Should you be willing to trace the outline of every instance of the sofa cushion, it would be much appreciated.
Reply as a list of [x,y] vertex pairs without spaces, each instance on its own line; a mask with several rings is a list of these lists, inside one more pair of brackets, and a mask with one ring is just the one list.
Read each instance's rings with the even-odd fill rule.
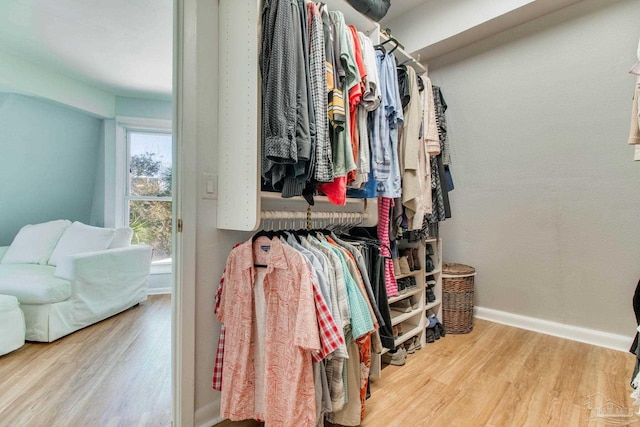
[[55,277],[54,276],[55,267],[47,265],[25,264],[4,264],[0,266],[0,294],[12,295],[19,299],[21,304],[42,304],[53,303],[66,300],[72,295],[72,287],[70,281]]
[[15,309],[19,307],[19,303],[16,297],[11,295],[0,295],[0,310],[1,312],[10,311]]
[[130,246],[133,235],[133,229],[129,227],[123,227],[121,228],[116,228],[113,239],[110,245],[109,244],[109,249],[128,247]]
[[0,264],[46,264],[59,239],[62,234],[69,226],[71,222],[67,220],[56,220],[43,223],[32,225],[31,224],[23,226],[18,233],[2,258]]
[[64,256],[103,250],[107,249],[111,243],[113,239],[115,231],[113,228],[105,228],[89,226],[80,222],[76,221],[65,230],[54,249],[48,262],[49,265],[57,265],[58,260]]

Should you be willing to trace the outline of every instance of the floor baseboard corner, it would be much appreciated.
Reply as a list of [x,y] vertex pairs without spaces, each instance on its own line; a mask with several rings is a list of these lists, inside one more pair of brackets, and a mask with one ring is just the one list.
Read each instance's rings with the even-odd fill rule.
[[545,320],[482,307],[474,307],[474,316],[480,319],[541,333],[571,340],[620,351],[627,352],[631,345],[633,338],[621,335],[570,325]]

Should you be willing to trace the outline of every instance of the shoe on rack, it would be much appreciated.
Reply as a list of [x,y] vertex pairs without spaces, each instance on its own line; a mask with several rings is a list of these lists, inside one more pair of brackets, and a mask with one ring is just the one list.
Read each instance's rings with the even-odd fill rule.
[[434,255],[434,251],[432,245],[430,244],[426,244],[425,249],[425,251],[427,255]]
[[433,314],[432,314],[428,316],[428,324],[427,328],[433,330],[435,340],[439,340],[441,336],[440,331],[441,330],[439,326],[441,324],[438,318]]
[[434,336],[435,340],[439,340],[441,337],[439,329],[437,326],[437,325],[432,328],[434,333]]
[[402,256],[407,258],[407,260],[409,267],[410,271],[415,271],[416,269],[413,256],[412,248],[407,248],[402,250]]
[[436,301],[436,297],[432,287],[427,287],[425,291],[426,299],[427,297],[427,302],[431,303]]
[[412,311],[413,309],[411,302],[408,298],[405,298],[405,299],[397,301],[393,303],[389,304],[389,306],[390,310],[391,310],[403,313],[408,313]]
[[426,331],[426,342],[429,343],[433,343],[435,340],[435,334],[432,328],[427,328]]
[[398,336],[401,336],[403,333],[402,326],[401,322],[400,324],[396,325],[398,333]]
[[400,274],[410,274],[411,272],[410,266],[408,260],[409,259],[405,256],[400,256],[398,263],[399,261]]
[[395,324],[392,328],[393,337],[396,338],[399,336],[398,330],[398,326],[396,325]]
[[403,343],[404,348],[408,355],[409,354],[414,354],[416,350],[414,342],[414,338],[411,338]]
[[393,272],[394,276],[399,276],[401,273],[400,267],[399,260],[398,258],[392,258],[392,262],[394,271]]
[[401,294],[403,294],[407,292],[407,284],[406,280],[402,279],[400,279],[396,281],[398,286],[398,292]]
[[419,249],[414,247],[415,248],[411,248],[411,253],[413,261],[414,266],[414,270],[421,270],[422,268],[420,261],[419,253]]
[[414,338],[414,346],[416,350],[420,350],[422,349],[421,336],[419,335],[415,337]]
[[435,268],[433,261],[431,257],[427,255],[425,261],[425,268],[427,272],[430,272],[434,270]]
[[436,329],[438,329],[440,336],[444,337],[446,334],[446,329],[444,326],[437,317],[434,317],[434,318],[436,322]]
[[381,357],[382,362],[389,365],[399,366],[403,366],[406,362],[406,354],[402,351],[398,350],[392,353],[391,351],[384,353]]
[[412,276],[406,279],[408,279],[408,288],[413,289],[417,287],[417,282],[415,277]]
[[419,308],[419,304],[418,299],[419,298],[411,297],[409,299],[409,304],[412,310],[416,310]]

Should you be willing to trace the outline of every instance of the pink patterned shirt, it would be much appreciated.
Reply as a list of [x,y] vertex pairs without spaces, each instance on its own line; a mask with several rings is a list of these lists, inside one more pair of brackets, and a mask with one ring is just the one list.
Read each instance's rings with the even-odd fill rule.
[[[227,259],[224,286],[220,300],[218,318],[225,326],[224,363],[222,382],[221,415],[233,421],[248,419],[263,420],[269,427],[306,426],[315,426],[315,394],[311,358],[311,353],[321,349],[317,322],[311,273],[298,252],[276,239],[271,240],[263,236],[254,242],[250,240],[234,248]],[[265,269],[253,265],[266,265]]]

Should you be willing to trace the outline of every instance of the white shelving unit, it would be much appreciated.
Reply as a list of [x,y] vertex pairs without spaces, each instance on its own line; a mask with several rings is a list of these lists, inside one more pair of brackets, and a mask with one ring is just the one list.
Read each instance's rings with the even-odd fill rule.
[[[407,299],[417,299],[418,307],[408,312],[403,312],[391,310],[392,326],[401,325],[403,333],[395,338],[395,345],[400,346],[406,341],[417,336],[422,344],[422,351],[428,351],[425,332],[427,324],[427,316],[434,313],[442,321],[442,246],[441,239],[430,239],[423,242],[413,242],[399,241],[400,252],[403,248],[411,247],[418,248],[419,257],[422,268],[407,274],[396,275],[396,280],[408,277],[415,277],[417,286],[413,289],[394,297],[387,299],[390,305],[396,302]],[[436,283],[434,290],[436,301],[428,302],[426,296],[426,279],[432,275]],[[379,355],[373,355],[372,360],[371,376],[381,378],[381,359]],[[430,256],[433,262],[434,270],[426,271],[426,245],[431,245],[434,254]]]
[[[300,213],[307,209],[307,203],[301,196],[283,200],[279,194],[260,192],[260,110],[261,106],[259,58],[261,15],[261,0],[219,0],[219,56],[218,161],[218,192],[216,223],[219,229],[250,231],[258,229],[265,212],[271,211]],[[396,346],[419,334],[424,345],[425,313],[433,309],[441,317],[441,254],[440,241],[429,240],[434,247],[434,262],[437,266],[435,272],[425,273],[424,267],[414,273],[418,287],[392,301],[413,297],[418,299],[418,309],[394,318],[393,323],[403,325],[403,335],[396,338]],[[377,199],[348,199],[346,206],[336,206],[329,203],[326,198],[318,197],[312,210],[318,212],[336,212],[365,214],[367,220],[361,225],[372,226],[377,224]],[[324,0],[330,10],[343,11],[347,25],[354,25],[376,44],[385,38],[380,32],[380,25],[361,14],[351,7],[346,0]],[[425,304],[425,274],[432,274],[436,279],[437,302]],[[425,67],[399,47],[394,52],[399,61],[413,67],[419,75],[425,73]],[[371,376],[380,374],[380,358],[373,356]],[[420,258],[424,261],[424,246],[419,243],[411,243],[420,247]]]
[[[230,230],[253,231],[259,228],[262,212],[266,210],[299,212],[307,209],[307,202],[301,197],[283,199],[260,191],[260,80],[259,59],[262,0],[219,0],[219,79],[218,138],[220,142],[218,154],[218,181],[217,228]],[[346,0],[323,0],[330,10],[342,11],[347,25],[354,25],[376,44],[383,40],[379,24],[356,11]],[[362,199],[349,200],[346,207],[332,205],[324,197],[318,197],[312,210],[320,212],[362,212]],[[424,67],[401,48],[393,53],[402,61],[415,68],[419,75],[424,72]],[[369,219],[362,225],[373,226],[377,223],[377,201],[370,198],[364,207]]]
[[430,303],[426,303],[425,308],[426,315],[434,313],[441,322],[442,320],[442,239],[428,239],[425,244],[431,244],[433,249],[434,254],[431,255],[434,265],[434,269],[430,272],[425,270],[424,274],[425,278],[425,284],[428,277],[432,276],[436,282],[434,289],[434,293],[436,297],[436,301]]
[[[220,142],[218,156],[218,183],[217,228],[230,230],[253,231],[259,228],[262,212],[266,210],[299,212],[307,210],[307,202],[301,197],[286,199],[260,191],[260,80],[259,59],[262,0],[219,0],[219,79],[218,138]],[[379,24],[356,11],[344,0],[324,0],[329,9],[343,12],[347,25],[354,25],[377,44],[379,39]],[[349,201],[345,207],[332,205],[324,197],[318,197],[312,211],[322,212],[366,212],[369,219],[362,225],[373,226],[377,223],[377,201],[371,198],[362,211],[363,200]]]

